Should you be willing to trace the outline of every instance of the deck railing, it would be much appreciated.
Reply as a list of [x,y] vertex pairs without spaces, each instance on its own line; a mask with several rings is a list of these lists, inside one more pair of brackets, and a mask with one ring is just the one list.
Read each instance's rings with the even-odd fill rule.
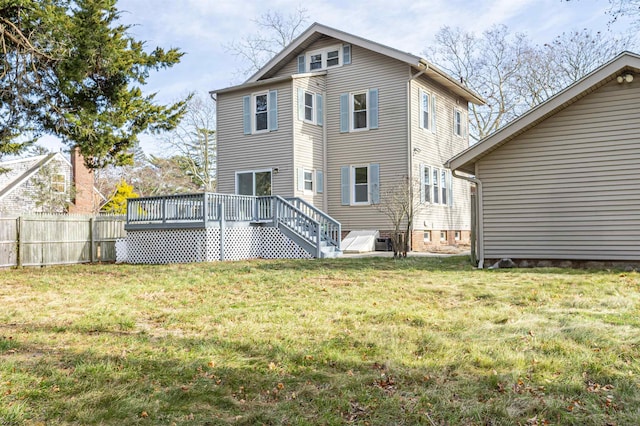
[[300,198],[285,198],[287,201],[307,216],[320,223],[321,231],[323,235],[322,239],[340,249],[341,235],[341,224],[337,221],[319,209],[304,200]]
[[319,251],[321,240],[339,249],[341,237],[340,223],[305,201],[298,198],[284,198],[277,196],[247,196],[212,193],[200,193],[136,198],[128,200],[126,230],[135,230],[161,228],[191,228],[221,225],[223,221],[228,222],[271,223],[275,226],[283,226],[296,233],[300,239],[315,245]]

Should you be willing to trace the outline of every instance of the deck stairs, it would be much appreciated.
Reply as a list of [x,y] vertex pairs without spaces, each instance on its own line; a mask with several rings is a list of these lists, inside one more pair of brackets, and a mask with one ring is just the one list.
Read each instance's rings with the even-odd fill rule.
[[332,258],[341,256],[341,237],[340,224],[329,216],[309,203],[300,198],[285,198],[278,196],[272,196],[273,225],[279,228],[282,233],[314,257],[319,258]]

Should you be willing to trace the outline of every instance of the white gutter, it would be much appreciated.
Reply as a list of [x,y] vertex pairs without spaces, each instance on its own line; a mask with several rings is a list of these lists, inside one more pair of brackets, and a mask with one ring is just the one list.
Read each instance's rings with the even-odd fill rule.
[[[407,176],[409,177],[413,176],[412,172],[413,168],[413,161],[412,132],[412,121],[411,82],[416,79],[423,74],[429,69],[429,65],[426,63],[421,63],[425,68],[415,74],[411,75],[407,82],[407,157],[408,171]],[[410,241],[410,248],[412,245],[412,241]],[[409,68],[409,69],[411,73],[411,68]],[[409,235],[408,238],[412,238]]]
[[477,241],[478,255],[478,268],[483,270],[484,259],[483,226],[483,221],[482,216],[483,212],[482,193],[482,181],[474,177],[459,175],[456,170],[452,170],[452,175],[457,178],[468,181],[476,185],[476,194],[477,198],[476,203],[477,212],[476,217]]
[[323,160],[323,204],[323,211],[329,214],[328,203],[328,189],[327,180],[328,173],[327,166],[328,162],[327,157],[328,153],[327,142],[327,111],[326,80],[325,81],[325,89],[322,93],[323,99],[323,121],[322,138]]

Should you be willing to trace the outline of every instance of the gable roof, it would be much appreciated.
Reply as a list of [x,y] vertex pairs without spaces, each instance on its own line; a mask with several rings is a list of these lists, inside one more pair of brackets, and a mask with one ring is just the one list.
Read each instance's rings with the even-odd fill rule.
[[582,98],[627,72],[640,74],[640,55],[630,52],[622,52],[622,53],[574,83],[505,126],[455,156],[446,162],[445,166],[453,170],[458,170],[475,175],[475,163],[480,159],[496,149]]
[[60,153],[51,153],[44,155],[15,160],[0,162],[0,169],[6,169],[8,172],[1,174],[0,187],[0,200],[30,178],[36,173],[45,165],[49,163],[54,157],[58,156],[67,163],[70,164]]
[[[367,39],[338,30],[318,23],[314,23],[259,70],[245,81],[243,85],[233,87],[235,88],[258,82],[272,78],[284,65],[289,63],[302,53],[317,40],[324,36],[332,37],[347,43],[365,48],[406,63],[420,71],[424,71],[424,74],[469,102],[479,105],[485,104],[484,99],[474,92],[425,59]],[[224,90],[217,90],[210,93],[220,93]]]

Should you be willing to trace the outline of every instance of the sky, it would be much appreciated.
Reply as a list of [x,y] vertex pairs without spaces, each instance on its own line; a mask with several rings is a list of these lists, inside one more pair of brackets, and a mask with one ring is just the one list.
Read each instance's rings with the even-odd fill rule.
[[[118,0],[117,7],[121,12],[121,22],[132,26],[128,32],[137,40],[145,41],[149,51],[158,46],[165,48],[176,47],[185,53],[180,63],[171,68],[152,73],[143,89],[144,93],[156,93],[157,102],[170,103],[193,91],[205,97],[209,91],[241,83],[242,79],[238,72],[242,65],[226,46],[232,42],[254,35],[257,30],[254,20],[270,11],[287,15],[302,7],[306,9],[309,19],[305,27],[317,22],[404,51],[427,58],[425,52],[433,45],[436,32],[443,26],[459,27],[465,30],[480,33],[497,24],[504,24],[512,31],[526,34],[534,43],[542,44],[567,31],[586,29],[619,33],[629,30],[629,19],[620,19],[609,26],[609,0],[336,0],[317,1],[281,0],[261,1],[257,0]],[[162,149],[153,137],[141,136],[141,146],[145,152],[158,155]],[[55,138],[45,137],[40,144],[57,151],[62,146]]]

